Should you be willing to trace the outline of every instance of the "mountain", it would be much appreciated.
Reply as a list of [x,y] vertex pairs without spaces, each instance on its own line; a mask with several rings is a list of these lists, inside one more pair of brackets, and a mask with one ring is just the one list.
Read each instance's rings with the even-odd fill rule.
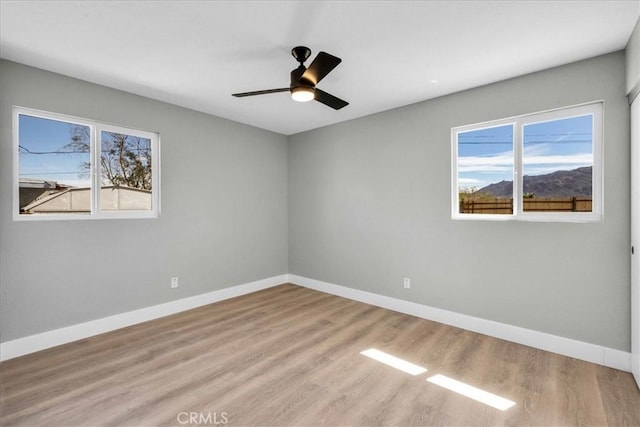
[[[568,171],[557,171],[549,174],[532,176],[526,175],[523,178],[523,193],[531,193],[538,197],[561,197],[568,196],[591,197],[592,193],[592,166],[587,166]],[[511,198],[513,193],[512,187],[513,185],[512,181],[502,181],[484,187],[477,191],[480,193],[489,193],[495,197],[506,198]]]

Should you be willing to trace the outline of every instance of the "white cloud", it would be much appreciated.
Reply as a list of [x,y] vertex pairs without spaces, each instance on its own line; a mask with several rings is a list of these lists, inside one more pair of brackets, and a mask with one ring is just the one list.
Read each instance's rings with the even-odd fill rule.
[[[523,159],[523,164],[525,167],[525,173],[534,173],[531,171],[542,171],[569,170],[584,166],[589,166],[593,164],[593,155],[590,153],[577,153],[579,154],[561,155],[526,155]],[[513,167],[513,156],[509,153],[508,155],[502,154],[494,156],[474,156],[460,157],[458,160],[458,169],[459,173],[509,173]]]
[[550,165],[554,164],[577,165],[587,166],[593,164],[593,155],[590,153],[576,153],[578,154],[564,155],[540,156],[527,156],[523,157],[523,164],[533,164]]
[[471,186],[479,184],[483,182],[481,180],[473,178],[466,178],[460,177],[458,180],[458,184],[462,186]]
[[513,152],[505,152],[492,156],[473,156],[459,157],[458,162],[458,171],[461,173],[469,172],[496,173],[509,173],[513,167]]

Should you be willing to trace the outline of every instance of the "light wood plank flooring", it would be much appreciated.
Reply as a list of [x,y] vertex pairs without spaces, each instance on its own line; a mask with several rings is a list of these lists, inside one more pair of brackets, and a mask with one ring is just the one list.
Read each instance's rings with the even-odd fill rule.
[[[640,394],[630,374],[288,284],[272,288],[0,363],[0,426],[154,426],[209,425],[249,426],[430,425],[557,425],[640,426]],[[504,412],[425,381],[438,373],[517,402]],[[427,373],[412,376],[359,354],[372,347],[429,369]]]

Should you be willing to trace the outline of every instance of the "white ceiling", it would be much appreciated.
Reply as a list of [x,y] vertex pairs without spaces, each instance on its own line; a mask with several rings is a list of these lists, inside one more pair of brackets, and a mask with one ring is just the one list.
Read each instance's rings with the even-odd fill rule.
[[[640,14],[640,0],[614,1],[329,1],[0,1],[0,57],[289,135],[552,67],[623,49]],[[231,93],[289,86],[289,72],[298,65],[289,53],[296,44],[309,46],[315,55],[320,49],[342,58],[343,62],[317,86],[351,103],[337,112],[317,102],[302,104],[292,101],[286,92],[247,98],[233,98]]]

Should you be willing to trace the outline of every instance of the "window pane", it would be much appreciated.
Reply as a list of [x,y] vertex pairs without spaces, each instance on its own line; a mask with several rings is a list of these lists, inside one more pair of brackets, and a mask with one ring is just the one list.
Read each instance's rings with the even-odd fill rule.
[[19,114],[18,116],[19,208],[21,215],[44,214],[87,214],[91,213],[90,146],[90,127],[85,125]]
[[101,210],[113,211],[132,210],[152,210],[152,161],[151,140],[142,137],[113,132],[101,131],[100,136],[100,164],[101,183],[100,204]]
[[593,184],[592,173],[594,160],[593,151],[593,115],[582,116],[525,125],[523,131],[523,210],[543,212],[592,212],[592,196]]
[[458,174],[459,213],[482,214],[513,214],[513,171],[514,167],[513,138],[513,126],[509,124],[497,127],[461,132],[457,134]]

